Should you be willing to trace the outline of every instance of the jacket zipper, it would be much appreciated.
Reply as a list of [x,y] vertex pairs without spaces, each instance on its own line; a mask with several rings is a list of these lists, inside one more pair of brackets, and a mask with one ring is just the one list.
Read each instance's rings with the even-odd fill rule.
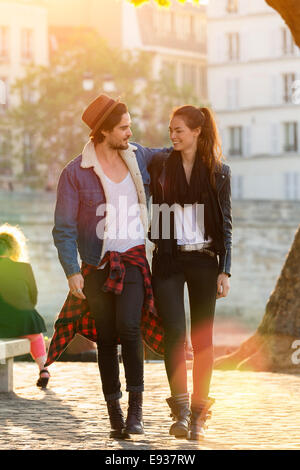
[[163,168],[159,177],[158,180],[161,187],[162,193],[162,199],[164,202],[164,189],[163,184],[161,180],[162,175],[165,170],[165,162],[163,165]]
[[[224,216],[220,202],[219,195],[220,192],[222,188],[225,183],[226,176],[224,175],[222,176],[224,176],[222,184],[219,189],[217,193],[217,199],[220,210],[222,215],[223,221],[223,227],[224,225]],[[222,268],[226,269],[226,268],[227,250],[225,246],[224,260],[224,264],[223,264]]]

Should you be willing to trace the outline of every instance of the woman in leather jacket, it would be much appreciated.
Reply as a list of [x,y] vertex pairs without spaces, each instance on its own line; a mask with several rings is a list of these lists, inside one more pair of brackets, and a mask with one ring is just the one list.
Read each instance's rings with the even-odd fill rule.
[[[150,239],[155,243],[152,265],[152,281],[155,300],[158,313],[162,318],[165,334],[164,338],[165,350],[165,365],[171,392],[171,397],[167,399],[174,421],[170,429],[170,435],[198,440],[204,435],[204,424],[210,413],[210,408],[214,400],[208,396],[213,365],[213,352],[212,337],[216,298],[226,297],[230,288],[229,282],[231,261],[232,227],[230,177],[230,168],[222,162],[222,153],[218,133],[213,114],[208,108],[197,108],[193,106],[182,106],[173,112],[169,127],[173,148],[171,153],[156,155],[148,168],[151,176],[152,214]],[[193,390],[190,408],[187,384],[187,374],[185,350],[186,332],[184,301],[184,285],[186,281],[188,289],[191,317],[191,338],[193,349]]]

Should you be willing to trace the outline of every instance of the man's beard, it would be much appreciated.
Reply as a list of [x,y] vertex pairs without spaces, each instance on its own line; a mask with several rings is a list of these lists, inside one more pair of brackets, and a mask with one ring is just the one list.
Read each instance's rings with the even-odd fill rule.
[[110,143],[109,145],[112,150],[127,150],[129,146],[129,144],[128,143],[124,144],[122,144]]

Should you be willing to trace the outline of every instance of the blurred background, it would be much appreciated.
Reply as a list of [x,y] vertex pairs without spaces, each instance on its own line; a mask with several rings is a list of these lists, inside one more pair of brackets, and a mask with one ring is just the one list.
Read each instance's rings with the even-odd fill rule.
[[52,241],[53,215],[57,180],[64,165],[79,154],[88,138],[88,130],[81,121],[82,111],[89,102],[103,92],[127,102],[133,121],[133,140],[152,147],[169,146],[168,121],[172,107],[189,103],[213,107],[223,144],[223,152],[232,171],[232,195],[234,225],[232,278],[230,297],[217,301],[216,341],[226,343],[226,335],[240,339],[255,330],[263,315],[266,302],[275,284],[299,223],[300,207],[300,49],[295,45],[291,33],[278,13],[261,0],[214,0],[182,3],[172,0],[170,8],[159,8],[154,0],[146,2],[136,9],[128,0],[0,0],[0,221],[19,225],[28,239],[30,257],[39,289],[38,311],[46,318],[48,336],[52,335],[53,322],[66,296],[68,287]]

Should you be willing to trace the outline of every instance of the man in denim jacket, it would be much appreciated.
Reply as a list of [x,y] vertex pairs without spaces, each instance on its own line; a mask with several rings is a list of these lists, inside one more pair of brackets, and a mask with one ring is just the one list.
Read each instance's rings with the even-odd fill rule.
[[[95,320],[98,340],[98,360],[104,396],[107,403],[111,426],[111,436],[123,436],[129,433],[143,434],[142,412],[143,372],[143,348],[140,327],[142,310],[145,298],[144,286],[149,283],[145,247],[145,241],[148,229],[147,202],[149,198],[150,177],[146,168],[155,154],[163,150],[145,148],[138,144],[129,144],[128,140],[132,136],[130,116],[125,105],[104,95],[101,95],[88,106],[81,119],[91,128],[91,139],[84,148],[82,154],[73,160],[63,169],[58,184],[53,235],[59,258],[68,280],[70,292],[79,299],[87,299],[90,311]],[[119,401],[121,396],[117,350],[118,339],[121,343],[129,402],[128,414],[125,422]],[[104,284],[111,275],[110,266],[111,262],[115,264],[119,263],[118,270],[124,272],[121,295],[117,295],[103,291]],[[117,202],[123,195],[139,208],[135,215],[130,219],[130,208],[123,210]],[[135,239],[128,233],[118,238],[123,228],[129,221],[134,222],[140,235]],[[83,278],[78,260],[78,251],[84,266],[99,267]],[[122,221],[113,236],[111,230],[116,218]],[[108,258],[104,266],[99,266],[106,253]],[[135,264],[138,258],[140,265]]]

